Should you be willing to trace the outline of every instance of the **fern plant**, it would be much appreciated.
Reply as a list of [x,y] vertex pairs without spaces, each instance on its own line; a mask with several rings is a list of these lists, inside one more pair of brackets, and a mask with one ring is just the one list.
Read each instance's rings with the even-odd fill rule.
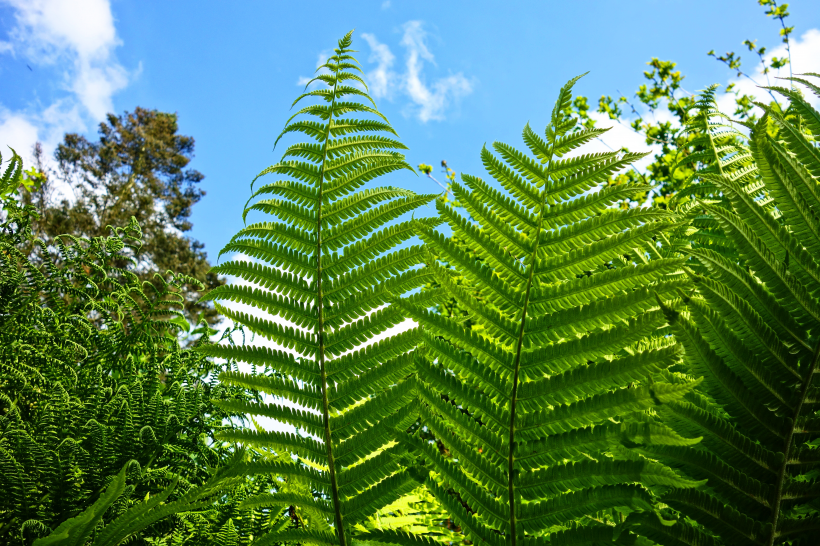
[[63,522],[50,534],[46,537],[35,540],[33,546],[117,546],[152,525],[179,512],[187,512],[203,508],[213,503],[215,495],[223,494],[231,485],[235,485],[242,479],[232,476],[230,467],[217,473],[206,482],[188,491],[179,498],[170,502],[166,502],[177,487],[177,480],[162,491],[125,510],[120,510],[112,522],[102,526],[105,513],[110,509],[116,509],[115,504],[127,491],[126,479],[129,467],[134,465],[128,464],[113,478],[105,490],[94,503],[80,514]]
[[[397,302],[424,327],[426,362],[418,366],[422,421],[457,459],[449,462],[430,443],[415,442],[432,466],[429,488],[473,542],[513,546],[540,536],[568,545],[613,539],[612,515],[618,511],[653,510],[650,489],[695,485],[664,465],[630,453],[626,448],[651,443],[679,446],[693,443],[654,421],[649,409],[681,399],[695,384],[661,382],[658,374],[678,360],[678,347],[661,337],[651,337],[666,322],[653,294],[671,298],[688,282],[680,277],[681,259],[661,257],[654,237],[675,223],[668,212],[649,209],[615,210],[609,205],[649,190],[642,184],[600,186],[613,174],[644,154],[617,152],[563,157],[606,131],[575,128],[575,120],[566,115],[575,78],[562,88],[543,139],[527,126],[522,136],[532,156],[501,143],[492,144],[500,159],[485,148],[481,151],[482,164],[503,190],[480,178],[467,175],[451,186],[456,200],[468,211],[472,222],[441,201],[437,208],[462,245],[429,228],[421,227],[422,238],[439,259],[455,267],[452,273],[431,258],[428,266],[441,286],[468,312],[474,328],[466,330],[457,316],[443,317],[412,301]],[[452,282],[456,273],[464,276],[463,287]]]
[[[652,538],[673,544],[792,545],[816,544],[820,521],[820,489],[817,481],[820,470],[820,425],[817,374],[820,363],[820,266],[816,258],[820,255],[820,153],[816,144],[820,135],[820,115],[796,90],[772,87],[791,103],[787,110],[759,103],[765,114],[745,135],[720,121],[711,91],[705,94],[700,105],[709,123],[699,127],[700,139],[711,149],[691,193],[701,197],[691,206],[699,215],[701,237],[691,237],[691,276],[696,288],[683,309],[667,306],[664,310],[684,351],[689,374],[705,377],[701,388],[663,409],[666,420],[682,434],[704,436],[698,448],[674,450],[651,448],[650,453],[678,466],[694,479],[708,479],[708,487],[701,490],[672,490],[663,500],[688,518],[673,526],[644,529]],[[794,79],[820,96],[820,88],[808,80]]]
[[[17,191],[19,187],[23,184],[23,164],[22,159],[12,148],[12,157],[9,161],[7,166],[0,176],[0,199],[3,199]],[[0,153],[0,164],[2,164],[2,153]]]
[[[376,337],[404,320],[401,309],[387,303],[393,298],[425,284],[430,275],[414,267],[421,262],[422,250],[418,245],[393,250],[415,234],[413,221],[391,222],[434,198],[390,187],[360,189],[379,176],[410,167],[400,152],[406,146],[382,133],[396,134],[368,95],[347,34],[313,80],[326,87],[307,91],[295,100],[318,99],[319,103],[306,106],[291,117],[279,137],[300,132],[312,140],[288,146],[281,161],[259,173],[284,177],[258,189],[250,199],[261,198],[245,209],[270,215],[275,220],[251,224],[240,231],[222,251],[241,253],[257,261],[232,260],[213,269],[216,273],[236,276],[256,287],[233,284],[216,289],[207,296],[225,316],[286,350],[254,346],[205,348],[207,354],[254,363],[269,370],[267,375],[228,372],[220,376],[225,384],[256,388],[296,405],[223,403],[225,409],[269,417],[299,428],[300,434],[248,431],[225,434],[221,438],[297,455],[300,465],[262,464],[249,466],[249,472],[270,472],[309,486],[304,494],[278,490],[247,500],[247,506],[297,507],[308,516],[298,528],[270,533],[261,543],[290,540],[347,545],[356,525],[419,485],[417,475],[399,459],[405,447],[393,443],[393,430],[406,428],[415,421],[414,349],[420,336],[417,329],[376,341]],[[219,301],[247,303],[266,315],[253,316],[224,307]],[[435,300],[436,292],[422,292],[408,297],[415,305],[427,306]],[[439,222],[434,219],[417,221],[431,227]]]
[[[178,309],[180,277],[158,278],[153,285],[142,285],[128,266],[122,270],[114,264],[128,263],[129,247],[140,245],[140,227],[134,223],[107,236],[91,240],[71,237],[56,238],[54,245],[34,244],[29,227],[34,208],[16,203],[19,180],[9,186],[13,191],[0,201],[4,218],[0,225],[0,492],[0,543],[28,545],[89,508],[126,464],[132,468],[127,489],[117,500],[117,509],[126,510],[176,483],[167,500],[171,504],[211,478],[211,469],[224,463],[231,454],[212,438],[216,430],[240,426],[227,418],[242,418],[213,406],[212,399],[253,398],[252,392],[217,384],[214,375],[231,364],[219,365],[190,350],[181,348],[177,335],[180,325],[167,319]],[[180,527],[174,516],[137,532],[132,541],[162,540]],[[33,247],[39,252],[35,260],[20,249]],[[224,509],[233,496],[227,494],[218,507]],[[113,522],[110,511],[103,516],[102,525]],[[200,532],[207,535],[212,526],[208,520]]]

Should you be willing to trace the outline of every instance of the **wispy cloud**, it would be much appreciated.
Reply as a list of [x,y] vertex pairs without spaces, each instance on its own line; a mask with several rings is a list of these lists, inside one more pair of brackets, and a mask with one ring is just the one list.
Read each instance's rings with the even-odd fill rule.
[[46,107],[34,107],[19,111],[11,111],[0,104],[0,145],[10,144],[19,147],[23,153],[28,152],[35,140],[44,140],[47,150],[54,147],[66,131],[86,131],[88,124],[102,120],[107,113],[113,111],[113,96],[127,85],[134,76],[117,61],[114,51],[122,43],[117,35],[109,0],[1,0],[14,9],[15,23],[9,34],[9,42],[0,42],[0,53],[26,59],[27,64],[55,72],[55,79],[63,82],[62,89],[66,94]]
[[379,42],[374,35],[364,32],[361,36],[369,45],[371,53],[368,59],[369,63],[376,63],[376,68],[372,70],[368,71],[368,84],[372,95],[376,98],[391,98],[395,88],[395,84],[399,76],[392,69],[395,60],[394,56],[387,45]]
[[[368,62],[376,66],[366,71],[366,78],[370,92],[374,98],[392,101],[401,97],[410,100],[404,109],[404,113],[415,117],[422,122],[445,120],[448,108],[473,91],[473,82],[460,72],[440,78],[428,84],[424,74],[425,63],[429,63],[436,66],[435,59],[427,45],[427,34],[421,21],[413,20],[402,25],[403,34],[400,44],[405,50],[404,71],[395,70],[396,57],[388,45],[379,41],[373,33],[362,33],[361,38],[368,44],[370,51]],[[333,51],[327,50],[319,54],[317,66],[323,64]],[[297,85],[304,86],[310,81],[312,77],[300,77],[297,81]]]
[[421,21],[410,21],[404,25],[404,35],[401,43],[407,50],[406,72],[404,76],[404,87],[410,98],[417,107],[413,111],[422,122],[444,119],[446,109],[449,104],[472,92],[472,84],[460,72],[437,80],[430,86],[426,85],[422,74],[425,61],[435,64],[434,58],[426,45],[426,33],[423,28]]
[[374,97],[393,100],[401,96],[408,98],[410,102],[405,109],[406,113],[414,116],[422,122],[444,120],[448,107],[473,91],[473,83],[460,72],[440,78],[428,85],[424,73],[425,63],[436,64],[434,57],[427,45],[427,34],[421,21],[409,21],[403,25],[403,34],[400,44],[405,50],[404,72],[399,72],[394,69],[396,58],[387,44],[380,42],[374,34],[365,33],[360,36],[368,43],[371,52],[367,62],[376,66],[366,71],[368,84]]

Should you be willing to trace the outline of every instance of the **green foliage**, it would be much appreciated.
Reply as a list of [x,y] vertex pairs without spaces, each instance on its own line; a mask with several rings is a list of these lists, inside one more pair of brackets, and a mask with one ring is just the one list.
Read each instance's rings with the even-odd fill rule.
[[[374,342],[378,336],[405,319],[400,309],[388,303],[395,297],[423,286],[431,275],[415,268],[424,258],[420,245],[392,250],[414,236],[413,220],[389,223],[434,198],[391,187],[361,188],[381,175],[410,168],[400,151],[406,147],[395,139],[377,133],[396,133],[371,101],[350,49],[351,35],[346,35],[313,81],[326,86],[300,95],[293,104],[316,98],[320,103],[303,107],[291,117],[279,138],[292,133],[304,133],[311,141],[288,146],[281,161],[259,173],[284,177],[257,189],[244,213],[263,213],[279,220],[254,223],[241,230],[221,252],[240,252],[256,261],[233,260],[213,268],[215,273],[235,276],[255,287],[234,284],[215,289],[207,295],[223,315],[282,348],[277,350],[257,345],[203,347],[202,352],[264,366],[268,374],[228,372],[221,375],[222,384],[254,388],[277,397],[286,403],[220,403],[226,410],[246,412],[279,420],[298,428],[299,434],[246,431],[220,435],[225,439],[297,456],[298,465],[280,461],[248,465],[248,472],[282,475],[282,486],[246,501],[247,505],[274,509],[292,507],[304,514],[295,528],[282,528],[260,539],[262,544],[287,541],[348,544],[359,532],[355,529],[380,509],[418,487],[419,477],[403,462],[406,446],[394,444],[394,429],[404,430],[415,421],[415,356],[412,352],[420,336],[417,329]],[[435,301],[436,292],[422,292],[408,297],[414,304],[427,307]],[[259,311],[253,315],[232,310],[218,302],[241,302]],[[434,227],[438,220],[423,220],[424,225]]]
[[[22,183],[22,175],[23,169],[22,160],[18,154],[12,149],[12,156],[8,166],[0,178],[0,198],[4,199],[8,197],[11,193],[15,192]],[[2,164],[2,154],[0,154],[0,164]]]
[[127,465],[116,476],[94,504],[78,515],[61,523],[49,536],[35,540],[34,546],[84,546],[90,540],[91,546],[117,546],[135,534],[163,519],[180,512],[188,512],[203,508],[213,503],[213,497],[223,493],[225,489],[237,483],[237,478],[230,476],[230,469],[216,474],[205,483],[188,491],[178,499],[172,502],[166,502],[177,487],[176,480],[163,491],[119,513],[115,519],[106,525],[99,528],[105,514],[126,491]]
[[[647,83],[641,84],[635,93],[637,105],[624,95],[614,98],[608,95],[601,96],[598,102],[597,112],[643,136],[647,145],[659,146],[660,150],[655,154],[651,163],[641,170],[634,169],[612,177],[611,183],[631,182],[646,185],[646,190],[620,202],[620,207],[640,206],[649,202],[663,209],[667,208],[669,200],[691,177],[693,171],[685,160],[689,150],[687,134],[684,130],[694,99],[683,90],[682,83],[685,77],[677,68],[677,64],[671,61],[664,61],[654,57],[647,63],[651,70],[644,71],[643,75]],[[587,129],[595,128],[597,123],[589,114],[588,98],[580,96],[565,108]],[[656,115],[665,109],[672,116],[671,120],[657,121]],[[649,111],[642,115],[638,109],[642,106]],[[610,148],[615,149],[614,143],[605,142]]]
[[[653,460],[640,457],[626,448],[650,444],[679,446],[693,443],[652,420],[652,409],[681,399],[696,383],[661,381],[663,371],[678,360],[678,348],[655,332],[666,322],[654,294],[675,299],[676,290],[689,284],[681,276],[682,260],[664,257],[656,236],[675,224],[669,212],[647,209],[617,210],[610,207],[621,198],[647,190],[642,185],[606,186],[609,177],[644,155],[618,152],[566,156],[605,131],[598,129],[575,130],[576,120],[565,114],[576,78],[562,89],[543,138],[526,126],[522,136],[532,156],[498,142],[492,146],[501,158],[484,149],[481,154],[485,168],[504,191],[475,176],[462,175],[462,183],[451,184],[455,197],[470,215],[472,222],[440,200],[437,208],[458,238],[457,242],[421,225],[420,234],[432,253],[455,268],[451,272],[429,257],[435,279],[481,329],[464,327],[459,316],[445,317],[409,300],[396,302],[424,327],[426,361],[418,367],[422,422],[454,457],[449,460],[427,442],[407,440],[423,452],[433,472],[427,487],[473,542],[514,545],[534,537],[548,537],[563,544],[612,540],[614,514],[653,510],[652,491],[697,484]],[[466,279],[462,287],[452,281],[459,274]]]
[[[0,541],[48,546],[341,544],[524,546],[528,544],[811,545],[820,526],[820,385],[820,263],[820,114],[792,87],[769,87],[770,105],[736,94],[735,122],[716,110],[716,86],[695,97],[682,89],[683,75],[674,62],[653,58],[635,97],[652,112],[666,106],[676,122],[649,122],[626,97],[601,96],[596,110],[621,123],[630,110],[632,129],[662,148],[646,171],[621,171],[645,155],[624,150],[579,155],[579,147],[605,134],[590,116],[590,100],[570,94],[577,77],[562,88],[543,137],[524,127],[527,154],[500,142],[480,154],[491,180],[456,173],[442,161],[447,184],[438,183],[429,164],[418,168],[445,190],[436,202],[439,218],[414,219],[409,215],[435,198],[392,187],[375,187],[377,177],[406,169],[404,146],[369,96],[347,34],[292,106],[312,100],[293,115],[277,139],[302,133],[307,141],[289,145],[280,161],[259,174],[279,178],[255,190],[243,214],[265,218],[242,229],[221,252],[241,254],[206,273],[200,245],[167,232],[168,224],[185,233],[201,174],[187,169],[194,140],[176,134],[176,116],[141,109],[101,124],[99,143],[69,134],[58,150],[59,176],[81,190],[78,202],[55,205],[46,199],[54,173],[43,168],[25,171],[16,152],[0,177],[0,489]],[[789,49],[788,5],[760,0]],[[248,413],[294,427],[294,434],[240,426]],[[747,39],[744,46],[764,63],[764,75],[789,63],[788,58],[765,59],[766,49]],[[218,312],[238,325],[215,344],[207,341]],[[740,56],[710,54],[742,76]],[[423,327],[386,335],[408,317]],[[791,79],[820,96],[811,76]],[[197,302],[198,278],[214,290]],[[237,345],[233,334],[249,331],[255,340]],[[200,312],[207,322],[192,331],[189,320]],[[132,224],[104,235],[125,214]],[[443,220],[453,233],[448,237],[435,229]],[[229,302],[251,307],[250,313],[233,310]],[[193,346],[180,348],[182,331]],[[225,286],[219,275],[240,279]],[[56,236],[70,224],[74,235]]]
[[370,536],[362,535],[366,540],[383,532],[389,537],[387,541],[393,543],[402,533],[450,545],[457,544],[465,541],[464,535],[460,533],[461,530],[427,488],[421,486],[409,494],[386,506],[359,526],[369,532]]
[[[769,58],[765,58],[766,46],[757,46],[757,40],[744,40],[743,44],[749,52],[755,54],[762,68],[762,72],[766,79],[766,84],[770,86],[771,82],[769,75],[772,69],[779,69],[789,64],[789,75],[792,76],[791,68],[790,37],[795,27],[786,27],[786,19],[789,15],[788,10],[788,4],[778,5],[776,0],[757,0],[759,5],[765,8],[765,14],[777,20],[781,27],[780,34],[782,41],[786,46],[787,56],[780,58],[773,56]],[[756,121],[757,117],[753,112],[753,97],[733,91],[734,84],[730,84],[726,89],[727,93],[734,92],[736,105],[734,116],[752,123]],[[729,69],[735,71],[738,78],[745,78],[760,86],[753,76],[743,71],[741,57],[732,50],[720,56],[712,50],[706,54],[727,65]],[[774,103],[778,103],[777,95],[770,91],[769,93]]]
[[[118,496],[116,511],[105,514],[104,523],[110,524],[114,516],[167,489],[168,503],[179,501],[211,479],[212,469],[224,464],[230,453],[214,440],[215,431],[235,429],[239,425],[223,420],[241,416],[217,408],[211,400],[253,400],[244,390],[218,385],[214,376],[226,366],[209,361],[200,354],[180,347],[177,332],[186,321],[177,321],[182,301],[180,286],[189,280],[177,275],[142,284],[127,257],[141,241],[138,224],[115,230],[111,236],[88,239],[65,236],[50,247],[39,241],[37,263],[19,249],[29,244],[33,207],[18,205],[16,191],[3,201],[4,222],[0,226],[0,491],[0,543],[29,544],[90,507],[127,464],[131,470],[125,492]],[[223,516],[235,511],[228,496],[201,521],[201,543],[206,544]],[[161,540],[185,526],[179,515],[139,532],[138,541]],[[210,332],[206,329],[190,332],[195,337]],[[23,170],[18,160],[12,160],[18,172]],[[241,487],[251,489],[257,485],[249,483]]]
[[[820,427],[817,378],[820,361],[820,267],[816,261],[820,251],[820,190],[817,182],[820,174],[820,114],[795,90],[774,86],[771,90],[790,103],[785,113],[775,105],[758,104],[766,114],[751,127],[747,137],[728,126],[713,108],[713,90],[708,90],[701,100],[700,116],[705,120],[695,138],[709,143],[711,153],[701,155],[702,168],[690,191],[699,200],[687,204],[699,229],[690,239],[691,275],[696,290],[686,296],[686,308],[663,307],[678,343],[684,348],[687,373],[705,378],[700,389],[662,408],[663,418],[683,435],[703,436],[703,442],[692,449],[644,448],[646,453],[678,467],[693,479],[709,479],[705,490],[671,490],[662,500],[688,518],[671,527],[645,529],[656,540],[673,544],[792,545],[816,544],[820,522],[819,453]],[[820,88],[807,79],[794,78],[819,97]]]
[[[651,163],[641,170],[635,169],[621,174],[616,178],[652,185],[647,191],[621,203],[625,207],[651,203],[660,208],[667,208],[680,190],[686,186],[695,174],[697,163],[695,158],[689,159],[690,153],[698,153],[705,150],[691,141],[693,134],[686,129],[691,122],[690,115],[697,98],[683,87],[685,76],[674,62],[653,57],[647,64],[651,68],[643,73],[646,82],[638,86],[633,98],[619,93],[615,98],[608,95],[601,96],[595,111],[643,136],[647,145],[659,147]],[[743,45],[758,58],[754,60],[762,65],[765,82],[759,81],[742,69],[741,56],[732,51],[719,55],[713,50],[706,54],[723,63],[739,77],[747,79],[758,85],[772,85],[769,74],[771,70],[790,65],[790,36],[795,28],[786,26],[788,4],[779,5],[773,0],[758,0],[767,15],[777,20],[781,27],[780,35],[788,54],[781,58],[765,56],[766,48],[757,44],[757,40],[745,39]],[[755,96],[742,94],[733,82],[723,92],[732,96],[735,109],[732,115],[741,122],[754,123],[760,111],[754,107]],[[566,108],[587,128],[596,127],[596,120],[590,117],[590,100],[580,95]],[[772,102],[777,103],[777,95],[770,92]],[[603,142],[614,150],[617,143]]]
[[[22,159],[12,148],[12,156],[8,165],[0,178],[0,200],[7,201],[10,196],[15,193],[21,188],[27,191],[36,191],[42,183],[42,176],[32,169],[24,171]],[[0,164],[2,164],[2,154],[0,154]]]

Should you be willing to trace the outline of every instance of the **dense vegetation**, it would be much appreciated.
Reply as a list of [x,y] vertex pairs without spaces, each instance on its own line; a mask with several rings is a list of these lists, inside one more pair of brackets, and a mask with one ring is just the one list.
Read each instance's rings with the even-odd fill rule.
[[[0,182],[0,490],[0,538],[7,543],[76,545],[155,544],[471,544],[810,545],[820,530],[820,386],[815,378],[820,368],[820,116],[800,90],[820,96],[819,75],[797,75],[781,87],[770,85],[771,103],[739,101],[734,117],[717,111],[714,86],[692,98],[673,100],[681,78],[659,60],[648,76],[659,83],[637,95],[644,102],[667,100],[681,127],[634,126],[667,143],[647,173],[626,170],[643,153],[584,153],[584,145],[606,133],[585,116],[585,101],[571,96],[576,78],[561,88],[545,132],[523,128],[524,151],[500,142],[479,151],[488,177],[447,172],[447,192],[439,198],[376,184],[383,175],[411,169],[401,151],[407,149],[369,95],[348,33],[328,59],[277,140],[290,139],[281,160],[258,175],[263,178],[242,215],[256,218],[221,251],[234,257],[211,270],[215,288],[194,303],[197,279],[178,273],[147,277],[137,262],[142,238],[139,221],[102,233],[36,238],[44,213],[34,199],[48,180],[13,156]],[[140,179],[149,189],[153,167],[139,175],[117,163],[96,178],[131,188]],[[191,331],[190,319],[207,306],[236,325],[220,337],[205,321]],[[106,134],[98,147],[82,144],[89,158],[111,158]],[[272,418],[288,431],[267,431],[257,418]],[[179,188],[187,175],[179,169],[165,182]],[[782,24],[786,7],[764,2]],[[603,98],[600,107],[618,117],[616,102]],[[393,334],[408,317],[417,325]],[[105,207],[87,216],[100,223]],[[223,285],[221,274],[239,281]]]
[[[193,350],[181,347],[176,333],[189,326],[179,310],[184,302],[180,287],[195,280],[176,275],[143,284],[133,270],[142,235],[136,223],[113,231],[109,236],[90,239],[68,236],[56,239],[53,248],[31,238],[31,223],[36,213],[32,206],[21,206],[8,195],[24,181],[20,158],[15,155],[5,173],[3,199],[4,222],[0,225],[0,459],[0,514],[0,541],[12,544],[42,536],[87,508],[122,470],[124,480],[116,506],[103,518],[107,523],[131,507],[166,490],[171,501],[180,499],[211,479],[212,470],[233,456],[230,449],[214,440],[215,432],[240,426],[242,415],[221,410],[215,404],[220,401],[257,399],[257,395],[217,383],[215,375],[236,364],[218,364]],[[186,530],[205,544],[232,517],[237,517],[236,502],[230,500],[214,512],[150,528],[143,535],[154,540]],[[33,245],[37,253],[33,258],[20,250]],[[208,333],[204,324],[193,336]],[[250,482],[242,487],[251,489],[257,485]]]

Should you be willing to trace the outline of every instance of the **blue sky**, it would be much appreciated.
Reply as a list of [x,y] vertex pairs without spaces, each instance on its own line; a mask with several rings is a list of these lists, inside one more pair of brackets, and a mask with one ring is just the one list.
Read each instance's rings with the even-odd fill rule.
[[[757,39],[777,54],[779,28],[753,0],[734,1],[528,2],[445,2],[384,0],[351,2],[152,2],[125,0],[0,0],[0,143],[27,152],[38,138],[51,151],[66,130],[93,135],[106,111],[122,112],[140,106],[179,113],[181,132],[196,138],[196,157],[191,166],[205,174],[206,197],[194,208],[192,236],[204,242],[211,258],[242,225],[241,208],[249,196],[249,182],[257,172],[279,159],[272,146],[300,89],[298,82],[312,73],[322,52],[327,53],[344,33],[355,27],[354,43],[381,111],[389,118],[409,149],[408,162],[438,165],[443,158],[458,171],[482,174],[478,154],[483,144],[498,140],[519,146],[521,129],[528,120],[536,130],[544,127],[558,88],[571,76],[590,71],[575,89],[595,103],[601,94],[631,96],[643,80],[642,73],[651,57],[673,60],[686,76],[683,85],[687,92],[734,80],[734,73],[705,54],[708,50],[740,52],[750,71],[757,65],[741,45],[744,39]],[[796,71],[820,71],[820,1],[798,0],[791,3],[791,24],[795,25],[793,59]],[[433,181],[404,172],[381,182],[423,192],[438,192]],[[640,140],[625,127],[618,127],[605,137],[608,145],[640,149]]]

